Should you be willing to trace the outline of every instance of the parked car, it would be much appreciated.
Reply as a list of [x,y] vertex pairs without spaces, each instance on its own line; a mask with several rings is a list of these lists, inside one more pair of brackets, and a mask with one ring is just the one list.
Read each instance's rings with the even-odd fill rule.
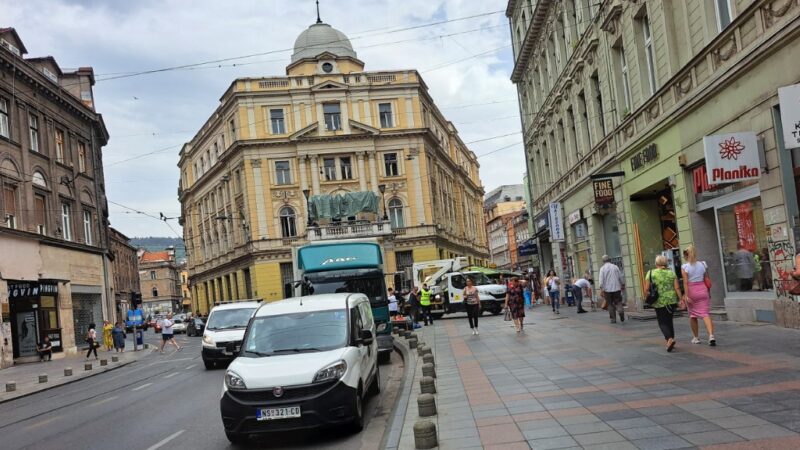
[[188,319],[186,327],[186,332],[187,336],[202,336],[205,328],[205,324],[203,320],[198,318]]
[[173,325],[172,329],[174,334],[186,333],[187,327],[187,326],[185,321],[181,319],[177,319],[173,317],[172,322],[173,320]]
[[214,307],[210,312],[202,338],[202,358],[206,369],[213,369],[217,363],[228,363],[234,359],[239,352],[244,334],[251,317],[255,311],[260,305],[260,301],[243,301],[232,303],[222,304]]
[[230,365],[225,373],[220,409],[226,436],[233,444],[243,442],[252,434],[323,427],[345,426],[359,432],[364,426],[364,398],[380,391],[380,382],[376,328],[369,300],[363,293],[315,295],[272,302],[260,306],[248,325],[240,354]]

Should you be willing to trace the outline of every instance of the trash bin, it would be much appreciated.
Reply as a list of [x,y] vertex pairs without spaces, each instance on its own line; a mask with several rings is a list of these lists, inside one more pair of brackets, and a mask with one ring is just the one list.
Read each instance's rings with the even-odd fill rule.
[[574,306],[575,302],[574,293],[573,288],[571,284],[567,283],[566,285],[565,283],[565,295],[568,306]]
[[135,348],[136,350],[140,350],[144,349],[144,331],[141,329],[136,329],[135,334]]

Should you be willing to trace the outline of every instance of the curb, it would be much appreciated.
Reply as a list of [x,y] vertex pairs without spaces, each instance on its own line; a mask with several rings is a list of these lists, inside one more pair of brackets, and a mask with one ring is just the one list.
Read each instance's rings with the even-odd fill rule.
[[91,375],[78,378],[75,378],[63,383],[50,385],[48,387],[32,392],[27,393],[11,398],[0,400],[0,404],[6,403],[20,399],[53,389],[78,382],[90,378],[115,370],[138,361],[138,360],[121,363],[115,366],[104,366],[109,368],[105,370],[96,372],[93,370]]
[[402,340],[398,339],[394,339],[394,348],[400,354],[403,359],[405,367],[402,387],[398,392],[396,401],[391,414],[392,416],[388,428],[388,432],[384,433],[380,448],[385,449],[395,449],[399,447],[403,426],[413,384],[416,370],[416,357],[410,354],[410,350]]

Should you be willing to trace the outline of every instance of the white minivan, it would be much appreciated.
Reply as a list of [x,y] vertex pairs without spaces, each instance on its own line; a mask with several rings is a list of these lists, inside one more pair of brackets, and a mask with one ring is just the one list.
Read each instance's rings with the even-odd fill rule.
[[240,349],[245,331],[252,315],[261,304],[260,301],[239,301],[216,306],[210,311],[202,339],[202,348],[201,355],[206,369],[213,369],[217,363],[226,364],[235,358]]
[[378,393],[380,389],[376,332],[369,299],[363,293],[315,295],[288,299],[264,304],[256,311],[245,334],[241,351],[226,371],[220,405],[223,424],[227,438],[234,443],[243,441],[252,434],[313,428],[345,424],[357,432],[363,428],[365,395]]

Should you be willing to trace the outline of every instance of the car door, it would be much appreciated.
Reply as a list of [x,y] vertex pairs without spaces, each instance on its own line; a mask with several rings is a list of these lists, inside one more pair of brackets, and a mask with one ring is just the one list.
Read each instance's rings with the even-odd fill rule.
[[450,276],[448,290],[449,300],[450,304],[459,304],[463,302],[463,292],[466,286],[466,280],[463,274],[453,274]]
[[367,363],[370,370],[375,366],[375,362],[377,359],[377,345],[376,326],[372,312],[371,304],[366,301],[359,304],[362,316],[362,321],[364,325],[363,329],[371,331],[373,336],[373,342],[367,346],[368,359]]

